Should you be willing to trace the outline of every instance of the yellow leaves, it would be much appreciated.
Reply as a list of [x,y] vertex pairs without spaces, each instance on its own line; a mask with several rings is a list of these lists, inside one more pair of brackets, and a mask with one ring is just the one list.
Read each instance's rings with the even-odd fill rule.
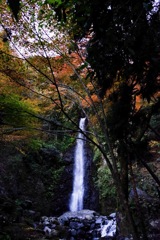
[[32,106],[33,107],[35,112],[37,113],[41,111],[39,106],[39,102],[38,99],[34,98],[26,98],[28,99],[24,99],[23,102],[29,106]]
[[[0,49],[1,51],[4,47],[4,43],[1,39],[0,44]],[[0,40],[1,38],[1,33],[0,35]]]
[[94,87],[92,83],[90,81],[87,85],[87,89],[91,91],[94,90]]

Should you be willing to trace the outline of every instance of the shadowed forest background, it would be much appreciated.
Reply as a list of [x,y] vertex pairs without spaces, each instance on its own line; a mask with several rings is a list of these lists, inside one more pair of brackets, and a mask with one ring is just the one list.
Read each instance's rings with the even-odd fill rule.
[[87,129],[83,134],[86,140],[86,156],[92,164],[87,163],[90,179],[89,181],[94,194],[90,193],[87,205],[92,209],[106,215],[112,212],[117,212],[119,224],[117,239],[131,234],[135,240],[140,239],[159,239],[160,213],[160,120],[160,3],[149,0],[129,1],[107,1],[88,0],[78,1],[74,0],[18,1],[5,1],[1,0],[0,5],[0,172],[0,239],[4,240],[37,239],[46,239],[41,232],[35,231],[34,224],[44,215],[60,215],[66,211],[71,188],[74,148],[79,127],[79,119],[84,115],[87,119]]

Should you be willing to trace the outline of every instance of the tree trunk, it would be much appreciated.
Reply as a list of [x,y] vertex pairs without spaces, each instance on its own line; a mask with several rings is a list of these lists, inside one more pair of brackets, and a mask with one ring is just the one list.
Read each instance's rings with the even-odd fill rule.
[[131,180],[133,188],[134,196],[135,203],[136,207],[136,211],[137,211],[138,218],[140,221],[140,225],[143,237],[144,240],[147,240],[148,239],[146,231],[145,224],[143,219],[143,215],[141,207],[139,200],[139,199],[136,186],[135,179],[133,172],[132,166],[131,163],[129,167],[130,167]]
[[122,188],[121,182],[117,182],[117,191],[118,199],[118,203],[117,226],[117,231],[119,236],[124,237],[130,237],[130,235],[132,235],[134,240],[139,240],[138,232],[133,218],[131,213],[130,208],[126,199],[126,197]]
[[122,189],[126,200],[128,203],[128,155],[125,143],[123,141],[120,143],[119,150],[120,148],[119,153],[120,170],[120,176]]

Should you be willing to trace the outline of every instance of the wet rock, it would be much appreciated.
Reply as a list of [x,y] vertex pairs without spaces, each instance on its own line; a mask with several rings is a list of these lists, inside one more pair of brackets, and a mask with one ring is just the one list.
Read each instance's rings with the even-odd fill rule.
[[74,229],[70,229],[70,234],[73,238],[74,237],[77,235],[77,231]]
[[52,229],[50,235],[52,236],[50,237],[55,237],[59,236],[59,231],[55,230],[57,229]]
[[160,219],[155,219],[157,220],[153,220],[150,222],[150,226],[151,226],[153,230],[160,233]]
[[57,219],[62,220],[63,220],[63,221],[75,218],[82,219],[86,219],[90,220],[94,218],[95,216],[99,216],[100,215],[96,212],[95,211],[86,209],[87,210],[83,210],[75,212],[67,212],[63,214]]
[[71,223],[70,221],[69,227],[72,229],[78,229],[83,228],[84,224],[80,222],[76,222],[72,221]]
[[[47,237],[53,237],[53,234],[56,238],[58,236],[62,236],[62,232],[64,232],[63,236],[67,239],[66,236],[69,236],[69,239],[92,239],[90,240],[97,239],[113,239],[116,234],[116,215],[114,214],[110,215],[109,219],[105,216],[100,216],[97,212],[90,210],[81,210],[83,211],[73,212],[67,212],[57,218],[47,217],[42,217],[40,223],[40,225],[44,227],[44,232]],[[61,228],[63,228],[63,231],[62,230]]]
[[47,237],[51,237],[51,230],[52,232],[51,228],[50,228],[47,226],[44,227],[44,232]]

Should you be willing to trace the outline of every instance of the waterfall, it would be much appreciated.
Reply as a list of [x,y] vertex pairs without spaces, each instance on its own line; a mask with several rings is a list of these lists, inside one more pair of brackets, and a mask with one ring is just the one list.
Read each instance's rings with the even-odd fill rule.
[[[74,164],[73,185],[73,189],[71,197],[70,205],[69,207],[71,212],[76,211],[78,211],[83,209],[83,205],[84,187],[84,135],[80,132],[79,131],[76,143],[74,159]],[[81,118],[79,123],[79,127],[83,132],[85,129],[85,122],[86,118]]]

